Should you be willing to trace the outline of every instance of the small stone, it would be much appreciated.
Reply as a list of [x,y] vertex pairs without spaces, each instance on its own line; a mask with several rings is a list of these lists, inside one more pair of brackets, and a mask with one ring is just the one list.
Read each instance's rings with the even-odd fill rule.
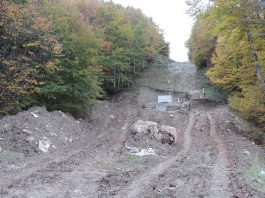
[[4,139],[5,138],[0,138],[0,141],[3,141]]
[[162,173],[158,175],[160,176],[158,177],[162,177],[166,176]]
[[173,118],[175,116],[171,115],[170,114],[170,118]]
[[2,148],[0,146],[0,154],[2,152]]
[[31,135],[33,132],[27,129],[24,129],[22,130],[24,134],[25,133],[29,135]]
[[263,170],[259,172],[261,173],[258,174],[259,177],[264,178],[265,178],[265,171]]
[[146,109],[146,105],[142,104],[142,109]]
[[249,156],[250,154],[250,152],[246,150],[246,151],[243,152],[243,154]]

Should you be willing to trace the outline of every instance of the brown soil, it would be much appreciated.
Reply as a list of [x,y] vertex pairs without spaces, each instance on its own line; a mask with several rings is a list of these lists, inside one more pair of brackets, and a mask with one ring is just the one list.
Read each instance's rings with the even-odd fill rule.
[[[138,80],[137,85],[132,89],[119,94],[109,101],[101,101],[90,110],[90,116],[83,120],[76,120],[72,117],[61,112],[48,112],[43,108],[37,107],[10,117],[6,117],[0,121],[0,197],[17,197],[21,198],[50,197],[62,198],[69,197],[99,198],[116,197],[124,198],[135,197],[214,197],[265,197],[265,178],[259,176],[260,171],[265,169],[264,157],[265,151],[240,134],[250,129],[249,124],[241,119],[226,106],[202,99],[194,81],[196,71],[194,66],[188,63],[171,63],[168,68],[161,68],[149,70]],[[130,134],[130,126],[138,120],[154,121],[159,124],[175,127],[179,135],[176,144],[171,145],[162,143],[148,136],[134,137]],[[166,112],[156,111],[157,95],[172,94],[174,102],[168,106]],[[153,148],[157,154],[140,157],[130,154],[124,144],[140,148]],[[46,154],[39,149],[39,143],[44,137],[50,140],[51,146]],[[39,117],[34,117],[31,112],[36,113]]]

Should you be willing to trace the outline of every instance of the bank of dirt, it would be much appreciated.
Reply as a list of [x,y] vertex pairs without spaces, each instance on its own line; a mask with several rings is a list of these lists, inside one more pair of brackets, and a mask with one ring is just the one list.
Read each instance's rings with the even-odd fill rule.
[[[242,120],[226,106],[209,101],[201,95],[201,90],[197,88],[195,80],[196,70],[194,66],[188,63],[176,63],[172,62],[166,67],[147,70],[144,74],[130,90],[118,94],[109,101],[100,101],[90,110],[89,115],[83,120],[76,120],[71,116],[59,111],[53,112],[47,112],[43,107],[36,107],[13,116],[3,118],[0,122],[0,164],[1,168],[0,177],[0,197],[92,197],[206,197],[265,197],[265,179],[260,173],[265,170],[264,161],[264,150],[251,141],[242,136],[243,132],[250,129],[249,124]],[[157,139],[148,133],[136,134],[131,132],[131,126],[139,120],[156,122],[159,127],[164,126],[175,127],[177,136],[176,141],[172,144]],[[173,102],[166,104],[157,104],[158,95],[172,95]],[[144,149],[152,151],[150,155],[139,156],[132,152],[133,147],[139,150]]]

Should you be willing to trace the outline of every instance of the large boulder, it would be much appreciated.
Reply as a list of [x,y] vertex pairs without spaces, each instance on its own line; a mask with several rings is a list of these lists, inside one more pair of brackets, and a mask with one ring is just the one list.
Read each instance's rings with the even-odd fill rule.
[[160,127],[160,131],[162,134],[169,135],[169,141],[170,139],[169,143],[171,144],[176,143],[177,139],[177,135],[178,135],[176,128],[169,126],[163,125]]
[[144,135],[148,135],[153,138],[154,138],[164,144],[166,143],[171,144],[172,144],[176,143],[178,134],[176,128],[169,126],[163,125],[159,126],[158,123],[150,121],[145,121],[139,120],[131,126],[131,133],[134,137]]
[[131,126],[131,132],[134,136],[135,135],[139,133],[148,134],[152,134],[156,132],[158,132],[158,124],[155,122],[149,121],[145,121],[139,120]]

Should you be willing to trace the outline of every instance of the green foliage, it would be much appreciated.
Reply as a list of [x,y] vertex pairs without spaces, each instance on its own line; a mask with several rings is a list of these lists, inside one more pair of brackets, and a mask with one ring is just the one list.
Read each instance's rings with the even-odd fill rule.
[[56,0],[26,0],[2,0],[0,4],[0,109],[0,115],[11,114],[36,104],[45,105],[51,110],[58,109],[70,112],[75,115],[82,113],[96,99],[123,89],[131,85],[138,73],[142,72],[147,62],[151,60],[157,54],[168,56],[169,50],[168,45],[165,41],[161,32],[151,19],[143,15],[140,10],[132,8],[124,8],[111,2],[105,3],[99,0]]
[[[265,33],[264,10],[258,0],[251,1],[237,0],[229,0],[225,1],[219,0],[214,3],[212,7],[198,17],[188,44],[190,51],[192,61],[200,67],[203,60],[210,61],[211,68],[207,71],[207,75],[212,82],[230,93],[229,102],[230,107],[241,113],[243,117],[255,123],[265,130],[265,97],[265,86],[264,82],[265,74],[265,42],[264,31]],[[212,38],[216,38],[214,45],[210,45],[210,40],[205,39],[209,33]],[[203,53],[205,51],[212,53]],[[204,24],[212,24],[208,26]],[[213,26],[213,20],[215,22]],[[205,44],[203,48],[203,43]]]
[[82,17],[78,11],[62,3],[57,4],[47,5],[47,9],[53,22],[54,31],[63,47],[63,56],[57,58],[56,67],[52,72],[45,76],[45,82],[40,91],[41,100],[50,110],[59,109],[70,112],[75,115],[77,115],[82,112],[85,108],[93,103],[93,100],[101,96],[102,91],[98,79],[100,69],[97,62],[97,55],[98,51],[101,47],[98,39],[94,35],[90,28],[82,18]]
[[[192,30],[192,33],[190,38],[187,42],[187,44],[186,44],[189,49],[189,58],[196,66],[201,67],[210,66],[211,64],[211,58],[214,52],[216,43],[216,37],[211,31],[215,24],[215,20],[211,19],[210,20],[203,16],[199,16]],[[204,31],[207,29],[209,31]]]
[[41,77],[44,73],[45,69],[48,65],[52,65],[52,58],[54,55],[54,49],[58,44],[56,39],[52,34],[50,28],[50,24],[46,18],[42,16],[34,3],[29,3],[25,5],[19,5],[13,4],[8,1],[2,1],[0,8],[0,87],[0,115],[4,115],[8,113],[14,113],[35,103],[37,94],[42,81]]

